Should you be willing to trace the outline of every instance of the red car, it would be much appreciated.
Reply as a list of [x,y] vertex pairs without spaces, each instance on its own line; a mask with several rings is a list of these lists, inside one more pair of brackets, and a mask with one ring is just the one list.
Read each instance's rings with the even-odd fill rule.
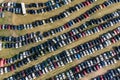
[[23,76],[25,77],[26,75],[24,71],[22,71]]
[[103,76],[101,74],[100,79],[100,80],[104,80]]
[[41,70],[39,71],[38,71],[40,76],[43,74]]
[[88,18],[89,16],[86,12],[84,15],[85,18]]
[[115,57],[116,53],[113,49],[112,51],[112,52]]
[[101,42],[104,42],[104,39],[102,38],[100,38]]
[[99,30],[103,30],[100,24],[99,27],[98,25]]
[[10,66],[11,71],[14,71],[15,70],[13,65]]
[[1,31],[2,27],[0,24],[0,29]]
[[84,69],[83,74],[86,75],[87,75],[87,73]]
[[116,33],[119,34],[120,33],[118,29],[115,29]]
[[102,8],[105,8],[106,7],[103,3],[102,6]]
[[93,46],[92,42],[89,42],[91,48],[92,46],[93,48]]
[[78,40],[79,39],[75,36],[73,36],[74,40]]
[[73,32],[72,31],[69,32],[71,37],[72,35],[73,37]]
[[115,43],[116,42],[114,38],[111,39],[112,43]]
[[85,32],[82,32],[82,36],[85,37],[86,36]]
[[4,11],[2,10],[4,9],[0,8],[0,12]]
[[77,65],[75,68],[78,74],[79,70],[80,71]]
[[4,67],[4,66],[6,63],[6,59],[2,58],[0,60],[0,67]]
[[99,69],[101,68],[97,65],[95,66],[98,71]]
[[65,24],[64,27],[65,29],[69,28],[68,24]]
[[53,63],[55,68],[57,68],[58,67],[57,62],[55,62]]
[[89,5],[92,4],[88,1],[86,2],[88,6]]
[[8,25],[7,27],[10,31],[10,27],[12,26]]
[[80,22],[80,19],[78,18],[75,19],[79,22]]

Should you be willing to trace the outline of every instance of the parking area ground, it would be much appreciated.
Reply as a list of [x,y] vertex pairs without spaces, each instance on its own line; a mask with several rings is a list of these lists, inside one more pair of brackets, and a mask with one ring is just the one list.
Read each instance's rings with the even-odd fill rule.
[[[66,9],[67,9],[72,6],[81,2],[85,0],[74,0],[73,2],[60,8],[56,10],[50,11],[52,12],[47,12],[43,14],[32,15],[28,14],[24,16],[22,15],[13,14],[8,12],[5,12],[5,18],[0,19],[0,24],[8,23],[17,25],[20,24],[24,23],[28,23],[32,22],[36,20],[40,20],[45,19],[58,14]],[[42,33],[51,29],[53,29],[59,26],[64,24],[70,20],[73,19],[91,8],[96,5],[99,4],[100,4],[107,0],[98,0],[97,2],[93,3],[93,4],[73,13],[68,17],[57,21],[52,24],[53,23],[46,24],[48,25],[43,25],[32,29],[19,31],[7,30],[0,30],[0,36],[17,36],[24,35],[24,34],[38,31],[42,32]],[[49,39],[50,39],[63,33],[70,31],[71,29],[76,27],[91,19],[99,18],[100,17],[111,12],[115,11],[116,9],[120,9],[120,3],[119,3],[111,5],[107,8],[101,10],[92,15],[90,18],[84,20],[79,23],[74,25],[74,27],[68,29],[62,32],[56,34],[56,35],[45,38],[41,41],[37,43],[30,44],[17,49],[2,49],[2,51],[0,51],[0,58],[9,58],[22,51],[24,51],[30,49],[30,48],[42,43]],[[102,34],[109,31],[114,29],[120,25],[120,23],[112,27],[106,29],[100,32],[90,36],[82,38],[70,44],[55,51],[50,53],[51,54],[46,54],[46,55],[39,58],[35,61],[33,61],[22,67],[12,72],[10,72],[1,76],[0,74],[0,80],[2,80],[7,77],[10,76],[12,75],[10,74],[15,74],[15,73],[25,69],[36,64],[41,62],[45,60],[49,57],[53,55],[55,55],[63,51],[64,50],[72,48],[78,45],[94,39],[98,37]],[[66,70],[78,64],[83,61],[92,57],[100,54],[111,49],[115,46],[119,46],[120,45],[120,41],[116,43],[109,46],[108,47],[98,51],[93,55],[88,56],[79,60],[77,60],[66,65],[66,66],[58,68],[53,71],[38,78],[35,80],[44,80],[48,78]],[[81,79],[82,80],[89,80],[94,77],[101,74],[105,73],[107,70],[120,66],[120,62],[117,63],[117,64],[103,68],[96,72],[94,72]],[[13,1],[20,2],[30,3],[35,2],[45,2],[49,0],[15,0]]]

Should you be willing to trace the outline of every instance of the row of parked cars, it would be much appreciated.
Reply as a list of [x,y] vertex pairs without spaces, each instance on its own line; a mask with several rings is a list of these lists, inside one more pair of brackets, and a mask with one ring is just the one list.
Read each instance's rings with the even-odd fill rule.
[[[119,34],[120,32],[120,27],[117,28],[112,31],[108,31],[110,32],[103,35],[101,35],[99,39],[90,41],[90,42],[83,44],[85,45],[81,45],[77,47],[75,47],[75,48],[71,50],[65,51],[67,55],[68,54],[71,55],[68,53],[72,52],[70,53],[77,52],[78,52],[88,48],[91,48],[92,46],[100,44],[100,43],[105,41],[105,40],[109,39],[114,36]],[[36,49],[38,48],[30,48],[32,49],[22,52],[19,54],[11,58],[7,59],[0,59],[3,61],[0,63],[4,64],[5,63],[9,64],[13,63],[18,60],[21,60],[33,54],[40,55],[42,54]],[[90,51],[89,49],[89,52],[93,52],[95,51],[91,49]],[[113,40],[112,38],[112,42],[115,42],[114,38]]]
[[[91,14],[92,14],[99,10],[100,9],[104,8],[112,4],[113,2],[111,4],[111,1],[105,1],[103,4],[99,5],[97,5],[86,12],[78,17],[70,21],[64,25],[54,29],[51,31],[54,33],[60,32],[70,27],[74,24],[84,19],[89,17],[90,15]],[[34,22],[27,24],[15,25],[5,24],[0,26],[0,29],[8,29],[19,30],[28,29],[32,29],[34,27],[46,24],[47,23],[53,23],[54,22],[53,18],[55,17],[43,20],[38,20]],[[73,9],[75,8],[72,9],[71,7],[71,10],[72,12],[76,10],[78,8]],[[67,15],[67,13],[64,13],[64,15]],[[46,37],[48,34],[45,34]],[[18,11],[20,11],[19,9]]]
[[[113,26],[115,24],[119,23],[120,21],[120,17],[117,17],[110,20],[110,21],[98,26],[91,29],[80,32],[77,32],[71,35],[70,32],[67,32],[66,35],[63,36],[62,34],[59,36],[49,40],[44,43],[40,44],[43,46],[43,49],[41,48],[41,52],[42,50],[44,51],[43,54],[47,53],[45,52],[50,52],[54,51],[59,48],[67,45],[68,44],[69,44],[79,39],[80,38],[91,35],[95,33],[100,32],[100,31],[105,29],[106,28]],[[27,45],[34,42],[32,41],[34,40],[29,40],[31,39],[24,41],[16,43],[3,43],[3,48],[17,48],[21,47],[25,45]],[[38,41],[38,38],[35,42],[41,41],[41,37]],[[42,46],[38,47],[40,48]]]
[[[86,61],[75,66],[64,72],[60,73],[53,77],[46,80],[78,80],[86,76],[86,75],[99,70],[100,69],[106,66],[113,65],[117,62],[117,59],[119,61],[118,57],[119,59],[120,57],[120,56],[116,56],[118,55],[112,57],[112,58],[100,60],[99,58],[100,61],[96,63],[97,59],[96,61],[96,57],[93,57],[92,60],[94,60],[93,64],[95,65],[90,66]],[[100,56],[103,57],[104,59],[104,56]],[[103,80],[105,79],[100,79]],[[87,61],[89,61],[88,59]]]
[[[38,7],[39,5],[37,3],[33,3],[28,5],[27,4],[25,4],[25,8],[28,8],[27,13],[30,13],[30,14],[43,13],[48,11],[54,10],[61,7],[64,5],[68,4],[68,3],[72,2],[73,0],[62,0],[60,2],[53,5],[48,6],[46,5],[47,6],[41,9],[38,9],[38,10],[33,10],[33,9],[30,9],[30,5],[31,7],[34,6]],[[3,11],[8,11],[16,14],[22,14],[22,8],[20,3],[15,3],[15,2],[7,2],[7,3],[2,3]],[[51,1],[48,1],[48,4],[51,3]],[[33,5],[31,6],[31,5]],[[46,4],[47,4],[47,3]],[[41,4],[40,4],[41,5]]]
[[46,7],[42,8],[35,10],[37,9],[29,9],[28,8],[27,13],[32,14],[39,14],[47,12],[52,11],[61,7],[64,5],[71,3],[73,0],[64,0],[59,3],[57,3],[53,5]]
[[[74,48],[76,49],[71,49],[69,53],[69,51],[65,51],[53,57],[53,55],[50,59],[49,57],[46,61],[43,61],[43,62],[32,67],[27,69],[27,70],[22,71],[17,74],[17,76],[13,76],[16,78],[14,79],[19,79],[19,78],[25,75],[28,75],[33,72],[40,71],[41,73],[40,77],[43,73],[44,74],[48,73],[48,72],[53,70],[58,67],[63,66],[68,63],[71,62],[76,59],[80,59],[80,58],[85,56],[88,55],[95,53],[95,51],[102,49],[112,44],[112,40],[111,42],[112,39],[116,39],[116,37],[119,37],[120,39],[120,34],[118,35],[117,35],[113,37],[112,36],[110,40],[106,40],[100,43],[96,44],[94,42],[94,46],[91,46],[86,49],[87,50],[79,51],[81,49],[78,49]],[[17,69],[15,68],[20,67],[32,61],[33,59],[36,60],[36,59],[33,55],[31,56],[32,58],[29,57],[29,60],[28,57],[25,59],[24,59],[21,61],[12,65],[10,65],[16,67],[13,69]],[[3,72],[2,75],[4,72],[5,67],[4,67],[2,68],[1,68]],[[92,41],[97,41],[102,39],[98,39],[98,38]],[[114,53],[110,53],[112,56],[117,54]],[[119,50],[120,47],[119,47],[115,50]],[[84,46],[82,45],[77,46],[80,48],[80,46]],[[36,55],[36,57],[39,57],[39,55]],[[88,42],[86,43],[83,45],[88,44]],[[79,58],[78,56],[77,54],[79,54]],[[109,56],[111,55],[107,56],[107,57],[111,57]],[[91,41],[92,42],[91,40],[89,43],[89,45]],[[19,63],[20,65],[17,64]],[[24,75],[23,74],[24,71]]]
[[5,42],[20,42],[30,39],[41,36],[42,39],[42,35],[40,31],[36,31],[38,32],[34,32],[28,33],[24,35],[16,37],[12,36],[6,36],[8,37],[4,36],[0,36],[0,41]]
[[[51,41],[57,42],[54,40],[58,40],[59,38],[55,38]],[[34,53],[34,49],[36,50],[38,48],[33,48],[33,49],[30,51]],[[41,45],[41,48],[44,49],[43,46],[45,45]],[[62,37],[64,37],[64,35],[62,36],[61,37],[60,39],[62,39]],[[29,52],[26,52],[27,55]],[[99,26],[99,28],[100,28],[100,27]],[[73,35],[72,34],[72,36],[73,36]],[[67,37],[67,36],[66,35],[66,37]],[[40,46],[39,45],[39,47],[40,47]],[[43,50],[43,52],[44,52],[44,51]],[[24,53],[25,53],[25,52],[24,51]]]
[[44,3],[32,3],[24,5],[27,7],[25,8],[33,8],[46,7],[44,6],[48,7],[61,2],[62,1],[66,1],[64,0],[50,0]]
[[89,16],[98,11],[99,11],[99,10],[107,7],[114,3],[114,1],[110,2],[112,1],[109,0],[107,1],[106,1],[103,3],[99,5],[94,6],[94,7],[87,11],[83,14],[78,17],[76,17],[76,18],[71,20],[63,25],[58,27],[54,29],[48,30],[50,31],[44,32],[44,34],[42,35],[47,36],[54,35],[59,32],[63,31],[71,27],[73,26],[71,25],[73,25],[80,22],[80,21],[89,17],[91,17]]
[[[29,9],[28,8],[27,13],[32,14],[38,14],[48,12],[56,9],[62,6],[63,5],[67,4],[73,1],[74,0],[70,0],[70,1],[66,3],[62,2],[64,3],[58,3],[52,6],[47,7],[40,9],[35,10],[33,9]],[[75,5],[73,7],[69,7],[71,8],[65,10],[64,12],[68,12],[71,13],[77,11],[79,11],[81,8],[89,5],[98,0],[87,0],[85,1]],[[57,17],[53,17],[53,20],[57,19],[55,18]],[[63,13],[62,11],[61,16]],[[62,5],[61,6],[61,4],[62,4]],[[64,15],[63,14],[63,16],[64,16]]]
[[[112,19],[105,23],[99,25],[99,26],[92,28],[88,30],[82,31],[82,32],[78,30],[80,29],[74,29],[64,34],[62,34],[54,38],[49,40],[46,42],[40,45],[44,46],[43,47],[43,50],[42,48],[40,49],[44,51],[43,52],[44,55],[46,52],[50,52],[54,51],[59,48],[67,45],[68,44],[69,44],[79,39],[80,38],[91,35],[95,33],[100,32],[100,31],[105,29],[106,28],[113,26],[115,24],[119,23],[120,21],[120,17],[116,17]],[[34,37],[33,39],[31,39],[24,41],[16,43],[3,43],[3,48],[17,48],[21,47],[25,45],[27,45],[34,42],[33,41]],[[35,40],[37,41],[34,40],[36,42],[41,41],[42,37],[41,39],[41,35],[40,34],[40,39]]]
[[[70,32],[73,33],[84,30],[85,29],[94,25],[102,23],[116,17],[120,16],[120,11],[118,10],[116,11],[115,11],[111,13],[107,14],[104,16],[100,18],[96,19],[92,19],[86,22],[79,26],[80,27],[74,28],[74,30]],[[56,30],[60,28],[56,28],[51,30],[50,30],[46,32],[43,32],[43,36],[46,37],[51,35],[55,35],[58,31]],[[62,29],[60,31],[68,28],[67,25],[66,27],[62,27]],[[71,25],[74,23],[74,22],[73,21],[68,24]]]
[[[28,45],[28,44],[40,42],[42,39],[43,41],[43,39],[42,35],[37,35],[39,36],[36,36],[32,38],[26,39],[23,37],[22,38],[20,37],[22,41],[13,43],[9,43],[9,42],[2,43],[2,48],[17,48]],[[25,40],[22,40],[23,39]]]
[[22,8],[20,3],[10,2],[6,2],[8,3],[1,3],[1,7],[2,11],[7,11],[18,14],[22,14]]
[[[78,7],[75,6],[73,7],[70,8],[70,9],[63,12],[58,15],[54,16],[44,20],[38,20],[34,22],[27,24],[16,25],[4,24],[0,26],[0,29],[7,29],[20,30],[27,29],[31,29],[37,26],[44,25],[47,23],[52,23],[57,20],[67,17],[71,14],[69,13],[72,12],[76,11],[77,9],[76,8]],[[85,5],[83,5],[87,2],[82,2],[84,3],[80,3],[79,7],[80,6],[78,9],[83,8],[81,7],[85,7]],[[6,8],[6,10],[10,10],[13,8]],[[91,1],[89,0],[89,3],[95,2],[93,1],[95,0]],[[16,11],[21,13],[21,11],[18,7],[19,10]],[[78,6],[78,5],[77,4],[77,6]],[[86,4],[86,6],[87,6],[87,5]],[[74,9],[75,7],[75,10]],[[13,11],[13,10],[12,9],[12,11]],[[15,11],[15,10],[14,9],[14,11]]]
[[[49,1],[42,3],[35,3],[25,4],[25,7],[28,8],[36,8],[43,7],[47,6],[48,7],[55,4],[60,2],[61,1],[65,1],[63,0],[49,0]],[[15,2],[10,1],[9,2],[1,3],[0,6],[5,7],[17,7],[17,4],[20,4]]]
[[14,2],[10,1],[8,2],[6,2],[0,3],[0,6],[3,8],[11,7],[12,8],[20,8],[21,6],[21,4],[19,3]]
[[[30,3],[30,4],[25,4],[25,7],[30,9],[30,8],[49,7],[59,3],[64,3],[64,4],[66,3],[67,5],[71,0],[50,0],[44,3]],[[12,7],[13,8],[13,7],[15,8],[15,7],[19,7],[17,6],[20,3],[12,2],[13,1],[5,2],[5,3],[2,3],[0,4],[2,7]],[[73,0],[72,1],[73,1]],[[62,5],[62,4],[61,4]]]
[[104,74],[96,77],[90,80],[120,80],[120,67],[117,68],[109,70]]
[[[116,60],[120,60],[120,54],[119,56],[120,51],[120,47],[116,47],[115,49],[104,53],[93,58],[85,61],[79,64],[79,66],[77,66],[77,71],[76,69],[72,69],[72,72],[73,70],[75,74],[76,73],[84,70],[85,68],[92,67],[95,65],[96,65],[93,69],[98,68],[96,69],[101,68],[104,66],[107,66],[109,63],[109,65],[117,62],[116,61]],[[48,59],[48,63],[50,64],[46,64],[45,60],[43,63],[36,65],[33,67],[27,69],[18,73],[17,74],[12,76],[5,80],[9,80],[10,78],[14,80],[21,79],[19,80],[24,80],[35,79],[37,77],[41,76],[43,74],[48,73],[49,69],[54,69],[56,68],[54,64],[52,63],[58,63],[65,60],[64,59],[65,58],[61,57],[63,59],[58,60],[59,61],[53,60],[54,62],[51,61],[51,59]],[[115,57],[116,55],[117,59],[113,58],[114,59],[110,59],[111,57]],[[52,79],[55,80],[64,80],[62,79]],[[47,65],[47,66],[45,69],[44,66]],[[51,68],[49,67],[50,65],[51,67]],[[95,64],[99,64],[97,65]],[[33,75],[34,73],[34,77]],[[59,78],[61,78],[60,76]]]
[[[34,54],[36,54],[36,56],[34,56],[35,59],[37,55],[38,56],[38,57],[46,54],[47,53],[46,50],[47,52],[46,47],[50,50],[51,52],[52,50],[51,48],[51,50],[48,48],[52,47],[55,48],[53,46],[55,45],[52,45],[52,44],[56,44],[55,43],[54,39],[51,41],[54,41],[54,43],[53,42],[48,42],[44,43],[43,42],[43,46],[42,44],[32,48],[29,50],[22,52],[19,54],[9,59],[7,59],[7,63],[9,63],[9,64],[14,62],[18,60],[19,59],[21,59],[22,61],[22,59]],[[112,37],[119,34],[120,32],[120,27],[119,27],[110,32],[106,34],[103,35],[105,36],[101,36],[101,41],[97,40],[98,41],[94,41],[91,43],[87,43],[86,45],[80,46],[80,47],[77,51],[80,49],[80,50],[83,49],[87,48],[93,45],[94,44],[100,44],[102,40],[104,43],[104,40],[110,39]],[[118,40],[117,39],[119,40],[119,36],[118,35],[116,39],[113,38],[112,41],[112,43],[114,43]],[[107,42],[105,43],[108,44],[111,42],[109,41]],[[50,47],[50,43],[51,43],[51,44],[51,46]],[[62,40],[63,39],[59,40],[62,41]],[[64,42],[64,39],[63,40]]]
[[[67,43],[67,40],[70,40],[64,37],[60,37],[60,39],[63,41],[56,42],[57,40],[52,41],[54,44],[50,43],[51,42],[45,43],[48,45],[49,44],[50,48],[47,48],[45,47],[46,50],[42,50],[43,52],[41,52],[40,46],[39,48],[37,47],[36,49],[36,47],[31,49],[31,51],[28,50],[28,53],[25,52],[24,55],[21,55],[25,57],[21,57],[22,59],[23,60],[16,62],[16,63],[9,66],[4,67],[6,68],[2,67],[1,68],[1,74],[6,73],[10,71],[12,71],[16,69],[18,67],[20,67],[26,64],[32,62],[30,61],[35,60],[42,55],[43,55],[45,54],[43,53],[48,50],[50,52],[54,51],[54,50],[53,48],[57,47],[55,44],[59,44],[60,46],[61,47],[66,46],[64,45],[69,44],[69,41]],[[118,36],[119,32],[118,30],[114,31],[117,32],[115,37],[115,35],[110,36],[110,35],[109,33],[107,39],[110,38],[110,40],[106,40],[106,35],[102,37],[104,38],[102,39],[103,41],[102,43],[93,47],[92,50],[89,49],[87,52],[87,50],[83,51],[84,52],[80,54],[82,54],[81,57],[88,55],[93,52],[90,52],[90,51],[95,50],[99,50],[104,48],[112,44],[113,43],[115,43],[120,40],[119,36],[120,38],[119,34]],[[26,72],[22,71],[24,72],[19,74],[20,76],[23,75],[24,75],[23,78],[18,76],[19,78],[19,79],[23,80],[28,79],[34,79],[38,76],[40,76],[38,73],[38,75],[34,73],[39,72],[34,68],[31,69],[30,67],[31,70]],[[87,36],[93,34],[100,31],[99,30],[98,28],[93,28],[95,29],[88,30],[88,31],[86,34],[84,31],[82,34],[76,33],[67,37],[67,38],[69,37],[71,39],[70,37],[74,38],[72,40],[74,41],[79,39],[79,38]],[[47,72],[48,70],[48,72],[56,68],[57,68],[58,64],[56,63],[60,61],[59,60],[55,63],[51,63],[51,61],[49,61],[49,64],[53,64],[49,67],[45,67],[45,68],[43,67],[47,65],[46,64],[44,61],[44,65],[43,63],[40,67],[42,68],[38,69],[42,74],[46,74]],[[99,27],[103,27],[99,29],[102,30],[103,30],[108,27],[113,26],[113,24],[114,24],[118,23],[120,18],[118,17],[116,18],[115,18],[111,20],[104,25],[104,23],[102,26],[100,25],[101,26]],[[62,63],[63,61],[63,65],[72,61],[73,58],[74,61],[74,59],[78,59],[79,58],[80,60],[80,56],[77,58],[76,57],[74,54],[72,58],[70,55],[70,57],[67,57],[61,56],[63,60]],[[2,64],[3,66],[5,65],[1,63],[7,62],[5,64],[9,62],[9,59],[8,62],[4,60],[1,59],[0,64]],[[89,46],[91,47],[90,45],[88,46],[84,45],[85,48],[89,48]],[[45,48],[43,46],[47,46],[45,45],[44,44],[41,48]],[[90,30],[91,32],[92,33],[88,33]],[[55,50],[57,49],[60,47],[58,46],[59,47],[55,49]],[[112,63],[112,59],[111,61],[110,63]],[[75,35],[80,34],[77,36]],[[14,59],[13,63],[15,61]],[[109,61],[107,62],[108,64],[109,62]],[[9,78],[12,79],[12,77]],[[17,77],[14,78],[17,79]],[[75,51],[74,49],[73,52]],[[79,49],[78,51],[80,52]],[[65,42],[66,39],[66,43]],[[53,47],[52,49],[51,47],[52,47]],[[83,48],[82,46],[81,48]],[[33,52],[33,56],[32,54]],[[11,61],[10,63],[12,63]],[[28,57],[29,56],[31,57]],[[113,60],[114,62],[114,59]],[[74,57],[75,56],[75,58]]]
[[[27,43],[36,42],[35,41],[35,39],[37,43],[38,41],[42,39],[42,35],[40,35],[40,32],[35,33],[37,34],[41,37],[40,38],[39,40],[36,38],[37,39],[32,38],[33,35],[36,36],[33,34],[31,32],[31,38],[28,40],[26,39],[25,37],[29,36],[28,35],[27,33],[25,36],[21,36],[16,38],[9,36],[11,37],[6,37],[0,36],[0,40],[4,41],[13,42],[20,42],[18,43],[14,44],[16,43],[7,43],[5,44],[5,48],[15,48],[15,46],[16,44],[16,46],[20,44],[22,47],[22,43],[24,47],[25,44],[26,46],[27,42],[28,41],[30,42]],[[69,32],[59,36],[60,39],[66,38],[65,39],[70,36],[72,36],[80,32],[82,32],[80,31],[84,28],[85,28],[89,27],[84,25],[86,24],[84,24],[75,29],[73,29]],[[118,16],[120,15],[116,13],[118,12],[116,12],[115,16],[113,16],[103,20],[107,20],[106,21],[110,19],[113,19],[111,18],[114,17],[113,18]],[[91,23],[92,25],[92,21],[90,21]],[[24,43],[26,42],[26,44]],[[17,46],[16,48],[18,48]],[[106,17],[106,16],[105,15],[105,17]],[[102,20],[102,22],[103,22],[103,21]],[[99,23],[100,23],[100,22],[99,21]],[[89,33],[90,33],[90,32],[89,31]],[[4,48],[4,45],[3,46]]]
[[[38,20],[34,22],[27,24],[15,25],[11,25],[7,24],[3,25],[0,26],[0,29],[9,29],[18,30],[29,29],[33,29],[31,28],[35,27],[46,24],[46,23],[51,22],[51,24],[54,20],[51,18],[50,17],[47,21],[47,19],[43,20]],[[81,16],[76,18],[76,19],[73,20],[75,24],[76,23],[78,22],[81,21],[84,17],[84,19],[88,17],[83,16],[87,14],[84,14],[82,15]],[[60,27],[62,28],[57,29],[58,32],[65,30],[64,26]],[[69,24],[66,24],[66,28],[69,28],[70,27]],[[97,9],[96,7],[93,7],[93,10]],[[90,12],[92,10],[91,8]],[[100,5],[99,4],[99,6],[100,6]],[[72,11],[73,11],[73,10],[72,9]],[[97,11],[98,10],[96,10],[96,11]],[[89,15],[90,15],[90,14],[89,13]],[[80,21],[78,21],[78,20],[79,20]],[[72,25],[71,24],[71,26],[72,26]]]
[[0,8],[0,18],[4,18],[4,13],[2,8]]
[[[39,53],[39,51],[37,50],[37,48],[33,48],[33,49],[31,49],[31,52],[28,51],[28,52],[24,52],[24,54],[22,54],[21,56],[24,56],[25,59],[26,54],[27,56],[33,53],[38,53],[37,55],[39,54],[39,55],[41,55],[41,53]],[[111,33],[112,35],[119,34],[120,28],[118,27],[117,29],[114,30],[114,33]],[[107,40],[105,38],[109,38],[111,35],[109,33],[108,36],[105,36],[105,37],[104,36],[102,40]],[[117,39],[119,40],[119,36],[115,39],[113,37],[112,42],[114,42],[115,43],[117,41]],[[13,58],[13,59],[8,59],[8,61],[10,63],[14,62],[14,61],[16,58]],[[32,58],[36,59],[36,56],[34,56]],[[2,64],[4,64],[4,61],[2,60],[3,61]],[[24,60],[24,61],[28,61],[29,59],[28,60]],[[106,44],[108,44],[109,43],[109,41]],[[18,57],[17,58],[18,59]],[[35,51],[35,52],[34,52]],[[21,58],[21,57],[20,57]],[[23,57],[22,57],[23,58]],[[12,61],[13,60],[13,61]]]
[[[18,45],[22,46],[26,45],[26,44],[40,41],[42,38],[42,34],[41,36],[40,32],[35,32],[37,33],[26,34],[26,35],[18,37],[15,38],[11,36],[7,37],[0,36],[0,40],[2,41],[13,42],[20,42],[18,43],[14,44],[16,43],[9,43],[11,44],[7,43],[6,42],[5,48],[15,48],[15,44],[16,45],[16,48],[19,48],[17,46],[20,46]],[[85,23],[74,29],[73,29],[69,32],[59,36],[60,37],[56,38],[61,40],[62,38],[62,40],[68,38],[66,37],[72,36],[79,33],[80,32],[86,28],[89,28],[87,27],[91,25],[103,23],[104,21],[111,20],[111,19],[119,16],[120,15],[120,11],[119,10],[114,12],[113,12],[104,16],[101,18],[88,21]],[[37,37],[38,35],[40,39],[36,38],[34,38],[33,39],[33,35],[35,37],[35,34],[37,34]],[[52,40],[55,42],[58,42],[54,40]],[[29,37],[30,35],[30,38],[28,38]],[[99,28],[101,28],[100,26]],[[27,41],[27,37],[28,39]],[[4,45],[3,46],[4,48]]]

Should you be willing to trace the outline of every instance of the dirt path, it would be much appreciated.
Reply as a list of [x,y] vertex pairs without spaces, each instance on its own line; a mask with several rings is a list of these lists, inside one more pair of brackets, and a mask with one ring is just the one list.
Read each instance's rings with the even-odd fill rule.
[[0,4],[1,3],[5,0],[0,0]]

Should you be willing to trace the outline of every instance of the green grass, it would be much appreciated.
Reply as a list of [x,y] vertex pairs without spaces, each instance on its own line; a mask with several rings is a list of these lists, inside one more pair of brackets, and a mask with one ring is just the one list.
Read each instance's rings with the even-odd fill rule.
[[3,24],[5,22],[5,18],[0,18],[0,24]]

